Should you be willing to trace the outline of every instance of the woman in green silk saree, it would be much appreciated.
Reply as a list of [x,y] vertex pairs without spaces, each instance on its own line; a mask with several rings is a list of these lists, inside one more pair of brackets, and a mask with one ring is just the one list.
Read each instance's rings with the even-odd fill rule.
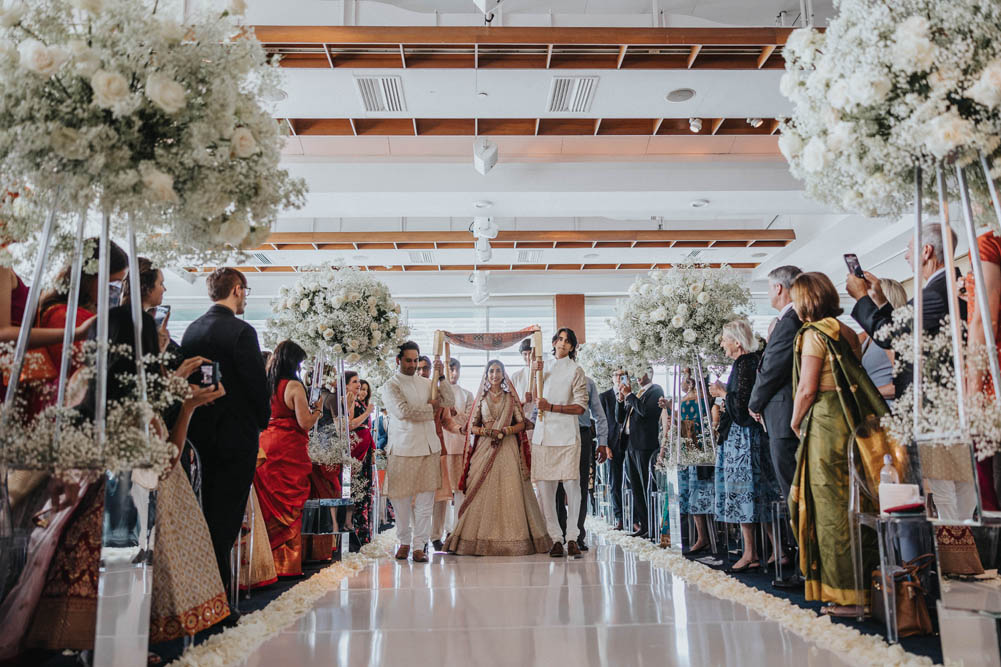
[[[791,291],[795,309],[804,323],[794,342],[794,406],[791,427],[800,439],[796,471],[789,499],[794,534],[800,546],[800,565],[805,581],[805,599],[826,601],[834,605],[827,611],[833,615],[857,614],[857,606],[866,604],[866,590],[860,598],[855,589],[850,541],[849,498],[850,491],[849,446],[857,446],[860,471],[874,490],[883,454],[889,452],[889,444],[878,424],[878,419],[887,412],[886,403],[861,365],[858,338],[852,330],[837,320],[841,310],[836,290],[826,274],[804,273],[794,281]],[[874,535],[868,534],[862,542],[863,572],[871,572],[876,560]],[[868,512],[875,507],[862,507]]]

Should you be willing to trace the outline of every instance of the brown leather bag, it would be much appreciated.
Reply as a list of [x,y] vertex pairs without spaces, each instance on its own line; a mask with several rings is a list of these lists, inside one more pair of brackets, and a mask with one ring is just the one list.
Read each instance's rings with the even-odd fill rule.
[[[933,629],[927,606],[924,589],[919,578],[919,573],[929,567],[934,560],[934,554],[925,554],[902,564],[902,569],[893,573],[895,589],[896,623],[899,637],[906,637],[931,634]],[[886,619],[882,588],[884,579],[882,570],[878,568],[872,571],[871,586],[871,608],[873,617],[884,623]]]

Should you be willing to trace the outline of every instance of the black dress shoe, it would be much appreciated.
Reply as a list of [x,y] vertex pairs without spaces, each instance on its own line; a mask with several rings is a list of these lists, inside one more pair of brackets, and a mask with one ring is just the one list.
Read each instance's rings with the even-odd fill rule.
[[645,539],[648,537],[647,532],[645,529],[640,528],[631,535],[633,537],[637,537]]
[[585,542],[581,541],[579,542],[578,543],[578,547],[581,551],[585,551],[583,552],[589,551],[589,548]]
[[432,545],[434,549],[435,552],[439,552],[443,550],[443,544],[441,540],[432,540]]

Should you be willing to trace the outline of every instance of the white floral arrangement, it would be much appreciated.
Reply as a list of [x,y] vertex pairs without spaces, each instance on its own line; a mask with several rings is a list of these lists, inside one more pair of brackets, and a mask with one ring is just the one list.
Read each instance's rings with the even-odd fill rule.
[[681,441],[680,452],[677,443],[676,438],[666,437],[662,439],[661,451],[655,467],[662,470],[666,470],[670,468],[700,465],[716,465],[717,455],[715,447],[710,443],[703,442],[701,438],[696,439],[684,437]]
[[410,328],[400,319],[401,308],[393,299],[386,285],[372,276],[352,268],[341,268],[307,272],[292,287],[282,286],[278,300],[273,303],[274,317],[269,319],[265,340],[272,346],[285,339],[293,340],[311,354],[324,350],[328,359],[343,358],[348,365],[370,365],[396,355],[398,346],[405,342]]
[[[279,210],[302,205],[306,185],[278,167],[284,136],[262,101],[276,96],[281,74],[250,31],[239,23],[245,2],[233,0],[230,9],[181,24],[158,10],[156,0],[33,0],[0,8],[0,189],[31,196],[18,198],[18,207],[60,211],[65,232],[82,210],[109,212],[119,232],[129,218],[135,222],[145,253],[160,260],[254,247],[264,241]],[[38,215],[21,214],[8,220],[4,231],[8,241],[23,241],[38,233]]]
[[698,356],[707,363],[722,360],[719,338],[726,323],[750,310],[750,294],[738,273],[728,266],[713,268],[698,264],[682,264],[665,271],[653,271],[638,277],[630,287],[628,298],[620,307],[614,323],[618,339],[625,343],[629,351],[647,361],[689,364]]
[[361,502],[369,491],[368,480],[360,475],[365,462],[354,459],[351,453],[351,448],[357,437],[352,431],[346,438],[343,432],[343,428],[335,422],[318,428],[311,434],[307,449],[311,460],[316,464],[332,467],[338,466],[350,468],[351,480],[351,498],[353,502]]
[[[138,391],[138,377],[133,373],[117,375],[116,381],[133,389],[125,396],[108,402],[106,421],[106,435],[103,447],[98,447],[99,437],[94,423],[73,406],[62,407],[48,406],[33,416],[21,395],[15,403],[15,409],[9,418],[24,424],[20,429],[8,428],[0,442],[0,464],[13,468],[58,471],[92,469],[116,472],[138,468],[150,468],[157,474],[162,474],[177,455],[176,447],[168,441],[168,431],[152,427],[154,418],[188,396],[190,389],[185,379],[148,372],[146,376],[146,399],[141,398]],[[73,385],[84,388],[93,378],[93,365],[78,372],[73,379]],[[0,364],[6,371],[12,367],[13,346],[7,343],[0,354]],[[132,355],[132,349],[127,346],[111,346],[108,355]],[[147,368],[159,367],[163,361],[162,356],[147,355],[144,361]],[[97,345],[88,343],[83,353],[83,357],[93,357]]]
[[[959,433],[960,427],[956,379],[952,359],[951,327],[946,317],[939,332],[933,336],[926,333],[922,338],[923,399],[918,427],[920,433]],[[968,433],[960,435],[972,444],[978,461],[986,459],[1001,450],[1001,402],[981,390],[965,394],[965,412],[968,424]],[[913,337],[910,333],[913,317],[913,307],[907,306],[893,310],[893,324],[883,327],[876,335],[882,338],[889,337],[895,354],[894,373],[913,372],[909,364],[914,362]],[[882,419],[882,424],[897,441],[905,444],[911,442],[914,436],[914,394],[912,388],[894,401],[890,413]],[[975,351],[967,355],[967,364],[986,364],[986,349],[979,354]],[[954,440],[944,439],[930,444],[952,444]],[[904,332],[893,336],[891,331]]]
[[[807,193],[815,199],[865,216],[897,215],[913,204],[915,164],[925,169],[926,192],[934,192],[935,166],[952,158],[965,165],[976,159],[978,152],[997,157],[1001,132],[1001,4],[976,0],[895,0],[838,0],[838,13],[824,32],[804,28],[791,33],[784,48],[787,70],[780,83],[781,91],[794,105],[793,115],[783,123],[779,146],[794,176],[805,181]],[[966,170],[974,192],[983,191],[986,182],[979,168]]]
[[612,385],[613,374],[617,371],[626,371],[638,378],[645,372],[646,362],[639,363],[639,369],[634,358],[623,342],[616,339],[590,342],[581,345],[577,352],[577,361],[584,370],[586,375],[592,379],[602,391]]

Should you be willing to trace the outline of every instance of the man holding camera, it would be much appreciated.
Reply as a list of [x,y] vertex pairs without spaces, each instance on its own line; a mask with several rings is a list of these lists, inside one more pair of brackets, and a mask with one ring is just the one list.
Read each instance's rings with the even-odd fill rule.
[[251,485],[255,472],[260,432],[267,427],[270,416],[270,404],[263,361],[255,328],[236,316],[244,314],[249,290],[244,274],[232,268],[218,268],[205,281],[213,306],[186,329],[181,345],[184,358],[200,356],[215,361],[219,367],[205,366],[196,373],[198,384],[214,384],[221,381],[226,385],[226,395],[196,411],[191,419],[188,436],[198,452],[202,467],[202,493],[203,511],[209,530],[223,583],[228,589],[231,579],[230,552],[240,532]]

